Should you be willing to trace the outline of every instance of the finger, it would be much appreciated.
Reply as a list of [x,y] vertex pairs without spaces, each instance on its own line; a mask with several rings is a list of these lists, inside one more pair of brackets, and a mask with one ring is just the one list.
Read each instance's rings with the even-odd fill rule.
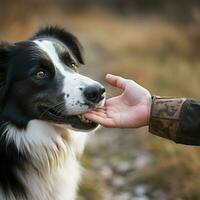
[[[87,112],[86,113],[92,113],[98,115],[106,115],[106,109],[102,109],[98,108],[95,110],[94,110]],[[85,114],[85,113],[84,113],[84,114]]]
[[105,78],[108,83],[115,87],[120,88],[118,89],[122,89],[124,90],[126,86],[128,80],[123,78],[122,77],[110,74],[107,74]]
[[83,115],[90,113],[91,113],[102,116],[102,115],[105,116],[106,116],[106,109],[98,108],[95,110],[94,110],[84,113]]
[[97,114],[89,113],[85,113],[84,116],[85,117],[90,120],[96,123],[106,127],[114,127],[113,121],[109,118],[104,117],[96,115]]
[[97,108],[95,111],[94,109],[95,112],[104,113],[106,112],[106,108],[105,107],[103,108]]
[[94,114],[95,115],[100,116],[106,118],[107,116],[105,112],[101,112],[91,111],[90,113]]

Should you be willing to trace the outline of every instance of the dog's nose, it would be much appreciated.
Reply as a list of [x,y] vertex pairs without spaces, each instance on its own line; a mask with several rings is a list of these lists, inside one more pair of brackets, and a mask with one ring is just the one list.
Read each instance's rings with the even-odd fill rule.
[[104,95],[105,91],[105,88],[99,85],[91,85],[93,86],[88,86],[84,91],[84,95],[88,101],[95,103],[99,103],[100,101],[104,99],[103,93]]

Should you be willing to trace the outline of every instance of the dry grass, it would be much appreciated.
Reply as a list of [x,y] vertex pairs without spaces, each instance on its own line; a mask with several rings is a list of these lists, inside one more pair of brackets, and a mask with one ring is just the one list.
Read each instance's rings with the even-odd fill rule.
[[151,167],[148,167],[143,173],[138,176],[138,180],[142,182],[147,184],[151,184],[151,190],[160,189],[164,190],[168,195],[168,199],[174,200],[175,199],[188,199],[192,200],[199,199],[199,188],[198,184],[200,177],[199,170],[200,166],[200,162],[199,149],[192,147],[185,147],[180,145],[176,145],[176,146],[172,144],[156,138],[149,138],[148,142],[146,142],[147,147],[154,155],[154,161]]

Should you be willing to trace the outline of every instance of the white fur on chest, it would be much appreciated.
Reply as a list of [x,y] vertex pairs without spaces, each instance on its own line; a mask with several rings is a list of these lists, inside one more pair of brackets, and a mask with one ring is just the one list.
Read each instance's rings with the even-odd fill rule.
[[[10,126],[8,127],[7,138],[9,142],[11,140],[15,142],[19,151],[24,153],[30,157],[31,162],[34,166],[33,169],[31,165],[26,167],[25,171],[16,170],[16,172],[26,187],[26,190],[28,190],[28,199],[33,200],[74,200],[76,195],[76,191],[80,178],[81,172],[81,168],[77,158],[83,151],[87,136],[87,133],[78,132],[65,130],[63,128],[57,127],[49,123],[43,121],[37,120],[30,121],[26,130],[21,132],[14,127]],[[37,171],[42,173],[38,175]],[[34,168],[38,169],[35,172]],[[11,200],[16,198],[10,198]]]

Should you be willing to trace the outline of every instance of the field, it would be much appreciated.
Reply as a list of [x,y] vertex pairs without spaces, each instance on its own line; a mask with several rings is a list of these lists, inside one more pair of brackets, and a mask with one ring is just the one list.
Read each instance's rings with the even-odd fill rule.
[[[6,23],[1,19],[0,23],[2,27],[0,33],[1,38],[8,39],[13,41],[20,40],[27,38],[40,26],[44,24],[60,24],[76,34],[84,46],[84,50],[86,65],[80,69],[81,73],[86,74],[103,83],[107,90],[107,97],[109,98],[120,93],[108,85],[104,81],[104,77],[106,73],[113,73],[136,81],[151,91],[152,94],[171,96],[183,96],[195,98],[200,98],[200,46],[199,48],[200,36],[199,19],[197,15],[196,20],[186,25],[179,24],[167,21],[157,16],[140,17],[135,16],[123,18],[98,9],[94,9],[79,13],[68,13],[55,8],[49,8],[47,12],[33,15],[26,18],[18,18],[14,15],[7,19]],[[79,193],[79,200],[161,200],[200,200],[200,148],[174,144],[173,142],[154,136],[149,133],[147,128],[137,129],[108,129],[102,128],[96,134],[92,135],[89,142],[82,160],[85,170]]]

